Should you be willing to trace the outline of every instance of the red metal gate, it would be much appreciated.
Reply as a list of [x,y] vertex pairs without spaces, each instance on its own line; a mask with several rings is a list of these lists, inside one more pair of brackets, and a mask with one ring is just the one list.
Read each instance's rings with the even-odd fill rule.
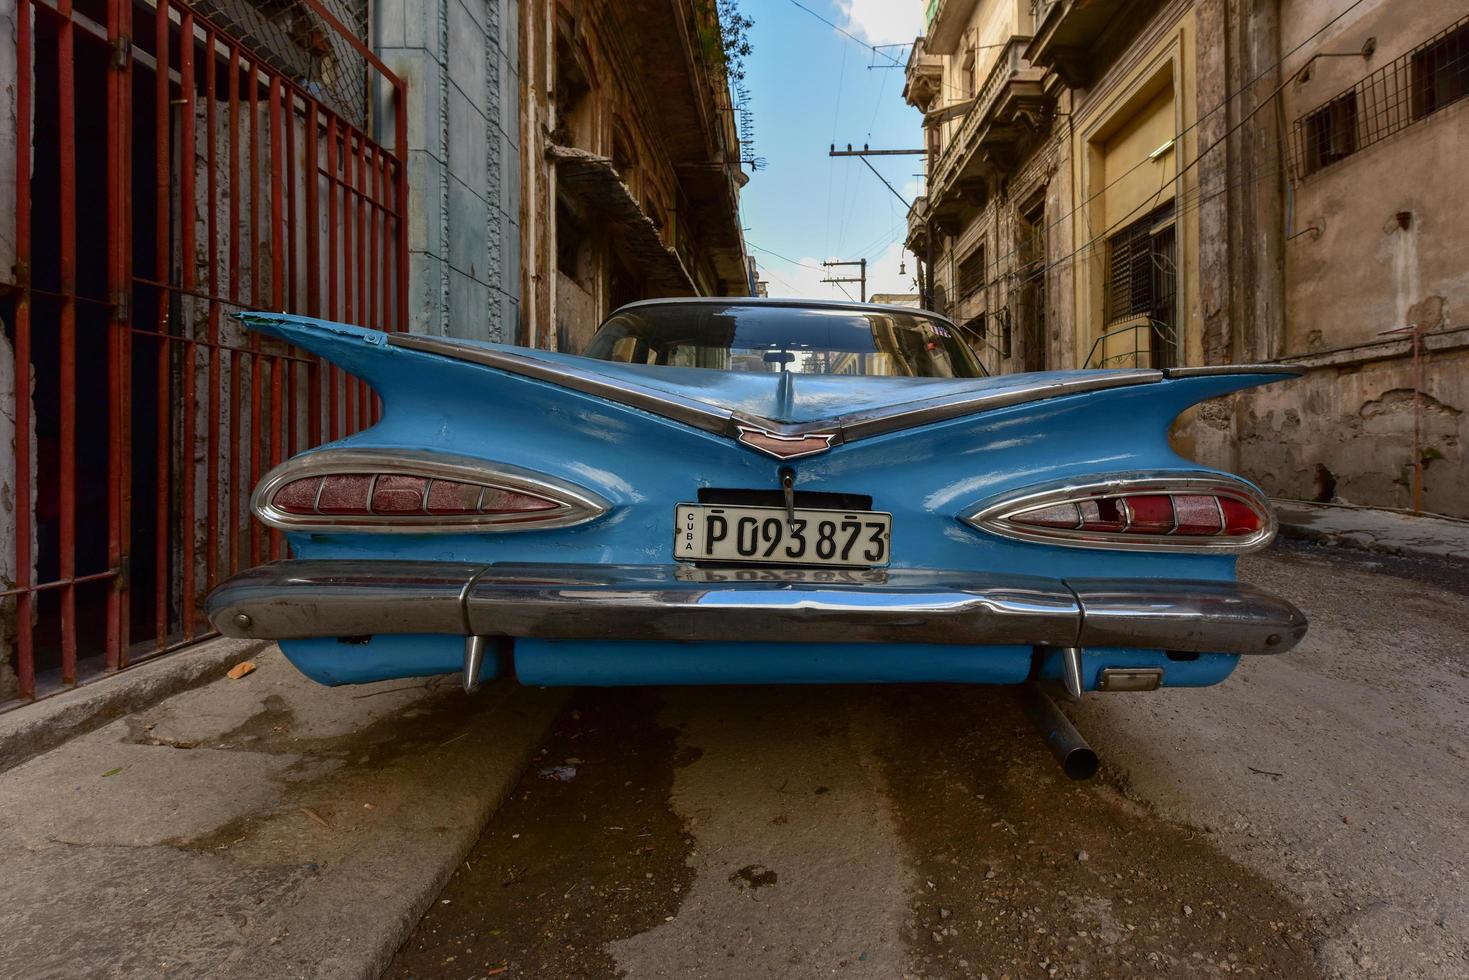
[[[15,524],[0,578],[0,689],[29,699],[105,671],[192,641],[209,632],[199,601],[225,573],[284,553],[283,541],[249,517],[248,496],[265,469],[300,449],[371,424],[380,409],[365,386],[299,351],[242,332],[228,314],[243,309],[289,310],[388,329],[403,329],[407,318],[406,121],[403,84],[321,0],[293,0],[291,29],[309,31],[304,50],[345,52],[331,62],[335,83],[347,77],[362,102],[344,106],[319,78],[300,75],[256,39],[248,45],[178,0],[16,0],[14,273],[0,305],[14,370],[11,405],[0,384],[0,406],[13,420],[13,465],[0,479]],[[393,153],[368,135],[375,123],[392,134]],[[3,677],[6,648],[14,649],[14,678]]]

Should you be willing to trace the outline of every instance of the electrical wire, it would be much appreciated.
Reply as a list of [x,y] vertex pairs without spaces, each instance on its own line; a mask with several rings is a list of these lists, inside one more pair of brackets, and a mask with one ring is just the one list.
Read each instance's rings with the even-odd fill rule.
[[746,239],[745,243],[747,246],[774,256],[786,262],[798,267],[825,272],[824,267],[807,264],[790,258],[782,254],[758,245]]
[[[1222,101],[1200,115],[1195,121],[1173,136],[1175,148],[1182,148],[1181,138],[1198,127],[1213,114],[1225,108],[1236,98],[1242,95],[1255,84],[1326,31],[1366,0],[1353,0],[1350,4],[1330,19],[1317,30],[1258,74],[1224,97]],[[1044,227],[1045,232],[1056,229],[1101,197],[1108,190],[1154,159],[1149,153],[1075,206]],[[1249,112],[1206,148],[1194,155],[1193,159],[1175,173],[1175,180],[1191,169],[1236,132],[1266,105],[1273,103],[1274,97],[1291,80],[1287,77],[1270,96],[1262,100]],[[1074,255],[1109,236],[1113,230],[1123,227],[1136,212],[1135,208],[1069,254]],[[1015,257],[1019,251],[1018,246],[985,266],[998,270],[1001,264]],[[986,287],[999,281],[997,276],[985,282]]]

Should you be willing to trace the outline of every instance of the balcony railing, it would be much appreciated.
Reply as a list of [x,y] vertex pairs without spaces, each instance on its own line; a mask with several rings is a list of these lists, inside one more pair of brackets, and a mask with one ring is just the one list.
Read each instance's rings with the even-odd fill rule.
[[991,69],[957,132],[942,152],[931,179],[930,187],[934,189],[946,186],[960,162],[970,152],[978,130],[987,123],[996,102],[1012,78],[1030,64],[1022,57],[1030,38],[1026,36],[1015,36],[1008,41]]
[[1057,5],[1062,0],[1031,0],[1030,7],[1033,29],[1038,31],[1051,9]]

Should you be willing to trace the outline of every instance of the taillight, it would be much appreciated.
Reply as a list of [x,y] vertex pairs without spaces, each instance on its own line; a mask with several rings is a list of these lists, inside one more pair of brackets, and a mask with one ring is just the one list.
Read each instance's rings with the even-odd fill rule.
[[268,475],[257,489],[252,504],[260,519],[271,526],[300,531],[397,530],[416,532],[531,529],[566,526],[587,521],[607,511],[608,505],[590,492],[554,478],[509,465],[409,450],[325,450],[292,459]]
[[1070,546],[1130,549],[1208,551],[1243,551],[1265,546],[1276,532],[1273,514],[1266,499],[1249,484],[1219,474],[1185,473],[1121,475],[1028,489],[987,502],[963,518],[973,526],[1007,536]]

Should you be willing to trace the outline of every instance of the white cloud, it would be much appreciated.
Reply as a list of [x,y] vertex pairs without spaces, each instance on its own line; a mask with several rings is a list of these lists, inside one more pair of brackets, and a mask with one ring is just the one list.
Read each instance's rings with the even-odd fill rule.
[[[822,268],[820,258],[802,257],[798,266],[762,253],[759,257],[760,278],[767,282],[771,297],[790,297],[814,299],[859,299],[860,287],[857,283],[845,284],[846,294],[838,286],[821,282],[824,278],[854,276],[859,273],[855,267]],[[894,242],[868,263],[868,296],[877,293],[917,293],[916,267],[911,255],[906,255],[899,243]]]
[[842,27],[870,44],[910,43],[924,31],[924,6],[921,0],[836,0],[836,7],[842,18]]

